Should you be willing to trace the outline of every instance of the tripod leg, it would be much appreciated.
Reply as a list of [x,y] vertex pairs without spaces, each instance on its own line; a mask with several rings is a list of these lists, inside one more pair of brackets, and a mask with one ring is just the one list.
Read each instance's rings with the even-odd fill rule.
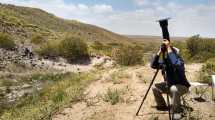
[[167,93],[167,102],[169,115],[169,120],[172,120],[173,112],[171,117],[171,111],[170,104],[169,95],[168,91],[171,90],[168,88],[170,88],[167,81],[166,76],[165,70],[163,67],[162,71],[162,75],[164,79],[165,83],[166,81],[166,86],[168,90]]
[[169,120],[172,120],[172,118],[174,114],[175,113],[171,113],[171,108],[170,103],[169,94],[167,92],[167,100],[168,108],[169,116]]
[[145,94],[140,106],[139,107],[137,113],[136,111],[136,116],[138,116],[140,110],[148,94],[151,87],[152,86],[155,79],[159,71],[159,69],[157,69],[155,74],[153,78],[147,91],[146,94]]

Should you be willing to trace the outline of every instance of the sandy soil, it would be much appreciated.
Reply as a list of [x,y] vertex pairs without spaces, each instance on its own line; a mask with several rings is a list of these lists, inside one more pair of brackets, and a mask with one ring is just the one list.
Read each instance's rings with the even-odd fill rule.
[[[100,80],[96,81],[90,85],[85,91],[86,97],[83,101],[71,105],[65,108],[54,115],[53,114],[52,120],[147,120],[151,119],[168,120],[168,112],[164,112],[158,111],[150,106],[155,105],[154,99],[151,90],[140,112],[139,116],[135,116],[136,112],[147,89],[155,71],[149,68],[149,64],[145,66],[128,68],[118,69],[113,69],[107,72],[102,76]],[[201,102],[191,101],[189,94],[188,96],[189,100],[187,100],[188,104],[195,110],[191,113],[200,119],[209,120],[214,120],[215,116],[214,111],[215,111],[215,107],[214,103],[208,102]],[[108,102],[104,102],[104,96],[109,88],[113,90],[116,89],[123,92],[120,93],[121,99],[119,103],[112,105]],[[192,64],[186,66],[187,74],[188,74],[188,78],[193,80],[197,79],[198,72],[203,64]],[[159,73],[155,81],[158,82],[162,80],[161,74]],[[117,79],[112,78],[113,75],[118,75]]]

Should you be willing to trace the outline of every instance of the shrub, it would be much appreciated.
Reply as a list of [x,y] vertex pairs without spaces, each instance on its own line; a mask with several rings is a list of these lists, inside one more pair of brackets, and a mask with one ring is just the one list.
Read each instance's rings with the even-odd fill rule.
[[190,56],[189,52],[187,48],[186,42],[180,41],[174,41],[173,44],[173,46],[179,49],[180,50],[179,53],[181,57],[182,55],[182,57],[185,61],[185,62],[189,61]]
[[112,90],[109,88],[107,92],[104,96],[104,100],[105,102],[109,102],[113,105],[114,105],[120,101],[120,93],[117,89],[113,90]]
[[214,57],[215,51],[214,47],[215,45],[215,41],[210,39],[204,39],[199,36],[200,35],[195,35],[197,36],[194,36],[190,38],[186,41],[187,50],[190,56],[191,60],[194,60],[199,62],[203,62],[208,60],[209,59]]
[[40,35],[34,35],[31,40],[31,43],[38,45],[45,42],[45,39]]
[[11,50],[11,49],[15,48],[15,42],[13,40],[9,35],[4,33],[0,33],[0,48],[5,48],[3,49]]
[[213,58],[214,59],[209,59],[206,63],[202,68],[201,72],[200,73],[200,82],[212,84],[211,83],[212,80],[211,75],[214,75],[215,73],[215,59]]
[[43,81],[41,82],[48,81],[56,81],[60,80],[64,78],[69,74],[67,73],[64,74],[60,73],[55,74],[57,73],[45,73],[47,74],[41,73],[35,73],[30,76],[30,80],[35,81]]
[[110,43],[104,43],[97,41],[95,41],[91,46],[92,49],[90,49],[90,52],[94,54],[101,55],[111,56],[112,49],[116,47],[117,47],[117,43],[113,45]]
[[111,42],[107,44],[110,46],[117,47],[118,47],[122,45],[123,44],[115,42]]
[[55,57],[59,56],[58,48],[58,44],[57,44],[54,42],[50,43],[52,42],[47,42],[49,43],[46,43],[37,50],[35,51],[41,56],[51,58],[55,58]]
[[77,37],[70,36],[72,37],[67,37],[63,40],[60,42],[59,47],[59,51],[61,56],[65,58],[70,62],[75,62],[81,59],[88,58],[89,58],[88,50],[88,46],[87,45],[81,38]]
[[113,54],[112,52],[113,55],[112,55],[114,59],[115,59],[118,64],[122,65],[131,66],[129,65],[143,64],[143,51],[137,47],[135,46],[125,45],[121,47],[121,48],[113,50]]
[[187,47],[188,50],[191,56],[192,57],[198,53],[199,51],[200,43],[202,40],[199,35],[195,35],[197,36],[193,36],[186,41]]
[[104,45],[100,42],[99,41],[95,41],[93,45],[91,46],[96,50],[103,50],[104,49]]
[[64,101],[64,100],[66,96],[66,93],[62,90],[60,89],[55,92],[57,93],[54,93],[54,95],[52,99],[54,103],[58,103]]

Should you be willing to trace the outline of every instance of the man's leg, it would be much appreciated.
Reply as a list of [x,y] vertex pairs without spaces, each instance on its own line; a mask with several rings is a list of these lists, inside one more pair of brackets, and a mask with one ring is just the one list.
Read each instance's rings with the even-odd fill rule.
[[162,93],[166,93],[168,89],[166,89],[166,85],[163,81],[162,83],[158,83],[154,85],[156,86],[152,88],[153,93],[154,95],[155,101],[157,105],[158,110],[159,108],[163,109],[161,108],[167,108],[166,102],[165,101],[162,95]]
[[180,106],[181,108],[181,102],[180,97],[184,94],[188,92],[188,88],[186,86],[180,85],[172,85],[170,89],[172,106],[172,110],[175,112],[181,112]]

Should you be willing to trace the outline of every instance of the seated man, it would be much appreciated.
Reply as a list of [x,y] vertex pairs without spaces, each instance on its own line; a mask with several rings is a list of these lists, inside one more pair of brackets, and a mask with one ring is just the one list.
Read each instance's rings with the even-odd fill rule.
[[[165,74],[166,82],[164,82],[159,83],[155,84],[155,86],[152,90],[157,104],[156,108],[159,110],[167,110],[168,108],[164,99],[162,95],[162,93],[169,93],[169,94],[171,98],[171,102],[172,110],[177,113],[181,112],[181,105],[180,98],[183,94],[187,93],[190,86],[185,75],[184,61],[182,59],[179,55],[179,50],[176,48],[171,46],[171,44],[169,40],[164,39],[162,47],[153,59],[151,65],[152,68],[157,69],[158,69],[163,65],[165,66],[165,70],[166,74]],[[166,83],[167,82],[168,85],[166,85]]]

